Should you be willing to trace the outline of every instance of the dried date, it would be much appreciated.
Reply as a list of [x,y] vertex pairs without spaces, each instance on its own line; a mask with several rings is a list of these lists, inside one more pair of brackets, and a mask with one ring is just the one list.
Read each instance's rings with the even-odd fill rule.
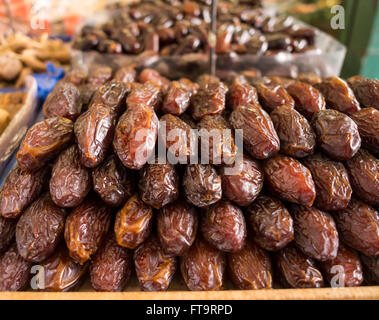
[[13,241],[14,240],[17,221],[16,219],[7,219],[1,216],[0,217],[0,254],[7,250],[10,245]]
[[240,81],[234,81],[232,85],[229,88],[227,95],[227,106],[233,110],[238,107],[242,106],[253,105],[258,105],[259,103],[257,91],[255,88],[247,83],[244,83]]
[[362,264],[363,264],[364,270],[364,280],[370,285],[379,285],[379,256],[370,256],[360,255]]
[[155,84],[151,82],[148,82],[144,84],[135,84],[128,96],[126,100],[126,104],[129,109],[136,106],[148,106],[157,112],[161,108],[163,97],[162,91],[160,87]]
[[355,76],[348,79],[348,83],[354,92],[355,95],[361,104],[366,107],[372,107],[379,110],[379,80],[375,79],[369,79],[359,76]]
[[286,105],[290,107],[294,108],[295,104],[294,100],[289,94],[284,87],[275,83],[261,83],[255,86],[258,94],[259,100],[263,107],[267,112],[271,112],[277,107],[282,105]]
[[166,113],[170,113],[174,115],[181,115],[186,111],[190,104],[190,100],[192,93],[189,87],[182,83],[178,81],[173,81],[169,84],[167,93],[163,101],[162,108],[161,107],[162,112]]

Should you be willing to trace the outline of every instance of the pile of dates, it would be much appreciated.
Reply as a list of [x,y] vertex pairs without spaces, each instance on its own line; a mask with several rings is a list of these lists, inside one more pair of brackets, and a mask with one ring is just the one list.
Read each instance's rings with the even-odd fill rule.
[[[181,1],[151,0],[116,8],[109,21],[99,25],[85,25],[74,41],[74,48],[84,51],[93,50],[103,53],[124,53],[134,55],[149,51],[158,53],[162,56],[181,56],[191,54],[209,52],[212,42],[216,40],[216,53],[223,56],[243,55],[245,54],[273,56],[280,52],[300,53],[315,49],[316,30],[296,24],[292,17],[278,17],[269,14],[260,7],[260,1],[234,1],[226,0],[218,2],[217,15],[217,32],[215,40],[210,35],[211,9],[209,0],[187,0]],[[191,60],[196,60],[193,55]]]
[[[171,82],[152,69],[144,69],[139,75],[131,65],[115,71],[98,65],[87,74],[73,70],[61,80],[47,98],[43,106],[45,118],[29,129],[17,153],[17,164],[7,177],[0,194],[0,291],[25,290],[66,291],[78,287],[88,274],[93,288],[98,291],[123,291],[130,283],[130,279],[135,273],[142,291],[160,291],[168,289],[175,273],[179,273],[189,290],[220,290],[226,288],[245,289],[342,287],[379,284],[379,81],[355,76],[346,81],[337,77],[322,79],[312,74],[302,74],[296,79],[273,77],[254,77],[248,72],[223,81],[214,76],[203,75],[195,82],[183,78]],[[228,129],[236,133],[230,137],[211,138],[206,145],[203,135],[197,136],[194,129],[218,132]],[[188,141],[200,141],[198,151],[210,154],[208,163],[201,162]],[[180,157],[180,162],[161,161],[157,155],[160,143],[169,159]],[[182,134],[170,138],[169,132],[178,128]],[[162,131],[163,123],[167,134]]]

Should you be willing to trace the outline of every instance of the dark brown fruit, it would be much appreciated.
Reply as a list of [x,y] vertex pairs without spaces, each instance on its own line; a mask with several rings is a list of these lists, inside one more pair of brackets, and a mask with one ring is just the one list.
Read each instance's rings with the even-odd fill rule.
[[357,98],[362,105],[366,107],[372,107],[379,110],[379,80],[375,79],[369,79],[359,76],[355,76],[348,79],[348,82],[354,93]]
[[278,200],[264,195],[260,195],[247,209],[247,223],[253,230],[252,236],[255,242],[264,249],[271,251],[276,251],[283,248],[294,239],[294,234],[293,221],[286,207]]
[[304,206],[291,205],[290,210],[294,222],[295,240],[296,245],[308,256],[321,261],[332,260],[337,256],[339,241],[338,234],[334,220],[330,214],[322,211],[314,207],[309,208]]
[[169,113],[175,115],[180,115],[186,111],[190,104],[190,100],[192,93],[189,87],[182,83],[178,81],[172,81],[169,85],[167,94],[165,96],[161,110],[165,113]]
[[179,176],[174,166],[169,163],[163,164],[153,163],[155,164],[146,164],[140,173],[139,186],[141,199],[146,203],[156,209],[159,209],[167,204],[176,200],[179,195]]
[[214,203],[220,200],[222,196],[221,177],[217,173],[215,169],[211,165],[194,164],[190,165],[187,165],[183,178],[183,182],[184,194],[187,200],[194,205],[198,207],[204,207]]
[[100,200],[93,196],[88,196],[82,203],[71,212],[66,221],[64,235],[67,246],[70,252],[70,256],[78,263],[83,264],[93,256],[101,245],[108,231],[111,220],[111,210]]
[[276,266],[277,274],[282,283],[285,287],[300,288],[318,288],[323,287],[324,284],[322,274],[317,268],[314,261],[306,256],[292,244],[290,244],[276,254]]
[[137,194],[134,194],[125,204],[121,210],[117,212],[114,228],[117,241],[119,245],[127,248],[134,249],[140,244],[146,240],[150,233],[152,226],[152,221],[153,213],[152,208],[144,203]]
[[101,65],[97,65],[92,68],[90,68],[88,76],[88,83],[93,86],[97,89],[108,81],[111,80],[112,76],[112,69],[109,67]]
[[379,256],[368,256],[362,255],[360,256],[364,267],[364,278],[366,282],[370,285],[379,285]]
[[321,154],[316,154],[316,155],[306,158],[303,163],[311,171],[313,180],[316,188],[316,193],[315,206],[322,210],[332,211],[340,210],[346,208],[351,198],[352,190],[347,170],[342,163],[331,160]]
[[105,203],[109,206],[118,207],[124,204],[133,194],[135,190],[135,177],[134,173],[123,166],[117,156],[111,155],[99,166],[94,169],[92,173],[93,183],[93,187],[94,189]]
[[175,257],[171,255],[165,254],[157,238],[152,236],[139,246],[134,252],[134,259],[135,267],[141,290],[146,291],[163,291],[167,290],[169,286],[176,269],[177,262]]
[[157,233],[162,247],[165,253],[180,256],[184,254],[193,243],[197,234],[198,220],[196,209],[182,200],[177,201],[163,207],[159,212],[157,216]]
[[371,207],[359,201],[352,199],[349,205],[346,209],[339,211],[335,216],[335,218],[340,235],[342,239],[348,246],[369,256],[374,256],[379,254],[379,213]]
[[258,94],[259,100],[264,109],[268,112],[272,112],[276,107],[284,105],[294,108],[295,104],[294,100],[288,93],[284,87],[275,83],[259,83],[256,87]]
[[82,107],[82,101],[80,91],[74,84],[67,82],[62,81],[57,84],[53,90],[47,97],[43,105],[43,113],[46,118],[55,117],[64,117],[69,119],[73,121],[80,115]]
[[201,223],[200,228],[204,239],[219,250],[227,252],[236,252],[242,249],[245,243],[246,235],[246,221],[240,208],[234,205],[230,201],[222,200],[205,209],[201,216]]
[[346,166],[349,174],[350,180],[354,193],[362,200],[369,204],[379,206],[379,160],[377,159],[364,149],[360,149],[354,157],[346,162]]
[[315,186],[310,171],[298,161],[290,157],[278,156],[266,161],[264,165],[265,181],[269,190],[283,200],[311,207],[316,197]]
[[22,169],[34,171],[40,169],[48,162],[56,157],[62,150],[68,146],[74,137],[73,126],[73,122],[69,119],[58,117],[54,117],[52,118],[46,119],[33,125],[28,131],[22,142],[19,150],[17,154],[17,160],[19,165]]
[[27,286],[30,275],[30,270],[32,263],[25,261],[19,254],[15,242],[0,258],[0,291],[18,291],[23,289]]
[[191,247],[180,259],[180,268],[182,276],[189,290],[194,291],[220,290],[223,289],[223,283],[226,264],[226,258],[223,252],[216,249],[200,238],[198,237],[195,242]]
[[280,150],[280,141],[270,117],[259,105],[251,105],[247,106],[241,106],[234,109],[230,116],[229,120],[234,129],[242,129],[244,147],[250,154],[253,158],[262,159],[269,158]]
[[128,88],[136,79],[136,70],[135,70],[133,65],[129,66],[122,67],[116,71],[115,76],[114,74],[114,79],[124,83],[125,84],[126,84]]
[[316,138],[312,128],[307,120],[299,113],[291,107],[283,105],[285,106],[278,106],[270,115],[276,131],[280,140],[280,149],[281,153],[298,158],[302,158],[312,154],[316,143]]
[[167,91],[168,86],[170,82],[166,77],[161,76],[159,72],[153,69],[147,68],[142,71],[139,75],[139,82],[144,84],[145,83],[149,82],[154,84],[161,88],[162,92],[166,93]]
[[228,273],[234,285],[236,285],[238,289],[243,290],[271,289],[273,284],[271,260],[269,255],[252,241],[247,241],[243,249],[237,252],[228,254]]
[[91,180],[90,171],[80,163],[80,156],[79,151],[76,145],[72,145],[60,154],[57,159],[56,159],[52,169],[52,175],[50,181],[50,194],[53,201],[60,207],[74,207],[79,205],[90,191],[92,185]]
[[90,274],[92,287],[97,291],[122,291],[127,284],[131,276],[132,270],[132,253],[129,249],[119,246],[115,240],[113,230],[108,236],[106,240],[94,256],[90,266]]
[[246,155],[243,155],[243,159],[236,159],[236,161],[233,165],[221,166],[220,173],[222,180],[222,189],[225,197],[240,206],[247,206],[254,201],[262,189],[264,180],[264,175],[259,163]]
[[229,88],[227,96],[227,106],[233,110],[238,107],[243,106],[254,105],[258,105],[259,103],[257,91],[255,88],[247,83],[242,83],[236,80]]
[[289,94],[291,95],[295,102],[295,107],[303,116],[309,120],[311,120],[314,114],[321,110],[325,110],[326,106],[325,99],[320,92],[311,85],[304,82],[294,81],[286,88]]
[[323,270],[326,279],[332,287],[351,287],[360,286],[363,281],[363,275],[362,266],[359,257],[357,253],[346,246],[340,243],[338,250],[338,254],[334,259],[327,261],[321,262],[321,269]]
[[133,107],[128,107],[127,111],[120,117],[115,132],[113,142],[113,148],[124,165],[125,166],[131,169],[141,169],[153,153],[158,133],[158,119],[153,109],[146,105],[139,104]]
[[336,160],[347,160],[354,156],[361,146],[361,139],[358,131],[358,127],[354,121],[346,115],[335,110],[326,110],[316,113],[312,120],[312,126],[317,137],[317,144],[327,155]]
[[37,200],[31,204],[18,221],[16,229],[16,239],[18,251],[25,260],[32,262],[40,262],[44,260],[52,254],[56,248],[63,235],[66,216],[65,210],[56,206],[48,194],[44,194]]
[[49,168],[45,167],[37,171],[33,172],[21,169],[19,166],[17,166],[11,170],[6,179],[2,188],[0,196],[0,205],[1,215],[6,218],[18,218],[31,202],[32,202],[39,196],[48,178],[49,172]]
[[160,109],[162,103],[163,97],[161,89],[158,85],[148,82],[144,84],[135,84],[128,96],[126,102],[127,108],[132,108],[136,106],[147,106],[151,108],[156,111]]
[[15,234],[16,227],[17,221],[16,219],[7,219],[1,216],[0,217],[0,254],[1,254],[8,249],[9,245],[13,242]]
[[320,83],[315,85],[315,88],[319,90],[324,96],[328,107],[335,109],[339,111],[347,114],[351,114],[355,112],[360,110],[360,106],[353,92],[348,85],[346,81],[338,77],[330,77],[325,79]]

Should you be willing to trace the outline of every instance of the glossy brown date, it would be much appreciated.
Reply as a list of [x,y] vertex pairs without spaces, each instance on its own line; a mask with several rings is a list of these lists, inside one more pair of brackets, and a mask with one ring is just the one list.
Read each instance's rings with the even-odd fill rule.
[[164,253],[159,241],[155,236],[151,236],[134,251],[134,261],[136,273],[138,278],[141,290],[146,291],[163,291],[167,290],[174,274],[176,270],[177,264],[176,258],[174,256]]
[[110,232],[103,244],[93,257],[90,266],[90,275],[92,287],[97,291],[122,291],[125,287],[130,279],[132,271],[132,253],[130,250],[118,245],[114,237],[114,233]]
[[270,251],[276,251],[283,248],[294,239],[294,235],[293,220],[286,207],[277,199],[263,195],[260,195],[247,209],[246,214],[247,224],[251,227],[253,240],[263,248]]
[[140,244],[146,240],[150,233],[152,227],[153,209],[142,201],[137,194],[134,194],[117,213],[115,221],[114,229],[117,241],[119,245],[127,248],[134,249]]
[[134,85],[126,100],[127,108],[131,108],[137,106],[147,106],[151,108],[156,111],[160,109],[162,104],[163,96],[162,92],[159,86],[150,82],[143,84],[132,84]]
[[370,256],[360,255],[362,264],[363,264],[364,268],[364,280],[370,285],[379,285],[379,256]]
[[135,190],[135,176],[134,172],[124,167],[116,155],[111,155],[100,165],[94,169],[92,173],[93,185],[94,190],[107,205],[113,207],[118,207],[124,204],[133,194]]
[[1,215],[6,218],[18,218],[29,205],[32,202],[39,196],[49,176],[49,169],[47,166],[37,171],[30,171],[21,169],[19,166],[17,166],[11,170],[6,179],[2,188],[0,196],[0,205]]
[[29,129],[20,146],[20,148],[17,154],[17,161],[20,167],[25,170],[35,171],[43,167],[48,162],[56,157],[62,150],[68,146],[73,139],[74,135],[73,128],[73,122],[68,119],[60,117],[53,117],[37,123]]
[[310,208],[305,206],[291,205],[290,210],[294,223],[294,229],[295,235],[294,239],[297,246],[302,252],[308,256],[321,261],[331,260],[336,257],[339,244],[338,232],[334,220],[330,214],[313,207]]
[[332,211],[340,210],[346,208],[351,198],[352,190],[347,170],[341,162],[334,161],[319,153],[317,154],[306,158],[303,162],[306,167],[311,171],[312,177],[315,184],[316,192],[315,206],[321,210]]
[[236,252],[242,249],[245,243],[247,231],[246,230],[246,224],[244,216],[241,209],[227,200],[220,200],[220,201],[206,208],[201,214],[201,218],[200,229],[205,240],[218,249],[227,252]]
[[0,217],[0,254],[7,250],[10,245],[13,241],[14,240],[17,221],[17,219],[7,219],[1,216]]
[[198,221],[198,216],[195,208],[182,200],[178,200],[161,208],[157,216],[157,234],[164,252],[170,254],[177,256],[181,256],[190,248],[194,241],[197,233]]
[[272,112],[277,107],[283,105],[294,108],[295,104],[294,100],[288,93],[284,87],[275,83],[259,83],[256,87],[260,103],[267,112]]
[[133,82],[135,82],[137,74],[135,69],[133,65],[129,66],[127,66],[119,68],[115,73],[114,78],[114,79],[123,83],[129,88]]
[[80,156],[78,148],[76,145],[72,145],[61,153],[55,161],[52,169],[52,173],[50,181],[50,195],[55,204],[61,207],[74,207],[80,204],[86,196],[90,190],[92,185],[91,180],[90,171],[80,163]]
[[286,155],[298,158],[302,158],[312,154],[316,143],[316,138],[312,128],[308,121],[301,114],[291,107],[283,105],[276,107],[274,111],[270,115],[276,131],[280,140],[280,152]]
[[323,287],[324,283],[322,274],[317,268],[313,259],[306,256],[292,244],[290,244],[277,253],[275,257],[277,275],[282,284],[286,287],[299,288],[318,288]]
[[262,159],[270,157],[279,151],[280,147],[280,141],[270,117],[259,105],[251,105],[247,106],[241,106],[234,109],[230,116],[229,120],[234,129],[242,129],[244,147],[253,158]]
[[187,165],[183,178],[183,188],[184,194],[187,200],[194,205],[198,207],[204,207],[214,203],[220,200],[222,196],[221,177],[217,173],[215,169],[211,165],[194,164],[190,165]]
[[369,204],[379,206],[379,160],[377,159],[367,151],[361,148],[356,155],[351,159],[346,162],[346,166],[349,174],[350,180],[354,193],[362,200]]
[[19,254],[26,260],[32,262],[40,262],[44,260],[52,254],[56,248],[63,235],[66,214],[65,210],[55,205],[49,194],[44,194],[37,200],[31,204],[18,221],[16,228],[16,241]]
[[361,138],[359,134],[358,127],[354,121],[346,115],[336,110],[332,110],[324,110],[316,113],[312,120],[312,126],[316,135],[317,144],[327,155],[336,160],[347,160],[354,156],[361,146]]
[[195,242],[191,247],[180,259],[180,268],[182,276],[189,290],[194,291],[220,290],[223,289],[223,283],[225,275],[226,262],[226,258],[224,253],[218,250],[200,238],[198,237]]
[[242,83],[239,81],[234,81],[232,85],[229,88],[227,95],[227,106],[233,110],[238,107],[242,106],[253,105],[258,105],[259,103],[257,91],[255,88],[247,83]]
[[230,253],[227,255],[228,265],[228,274],[234,285],[236,285],[239,290],[244,290],[268,289],[272,288],[273,280],[271,261],[270,257],[267,253],[251,240],[248,240],[242,250],[234,253]]
[[109,229],[111,220],[111,210],[100,200],[94,196],[90,195],[77,207],[70,213],[66,221],[64,235],[65,240],[71,256],[76,262],[82,265],[93,256],[101,245]]
[[186,111],[190,104],[190,100],[192,93],[189,87],[182,83],[178,81],[173,81],[169,84],[168,91],[163,101],[161,110],[165,113],[169,113],[175,115],[180,115]]
[[359,76],[355,76],[348,79],[348,83],[352,89],[359,102],[364,106],[368,108],[368,107],[372,107],[379,110],[379,80],[375,79],[369,79]]
[[112,69],[109,67],[101,65],[97,65],[89,69],[88,79],[88,83],[93,86],[96,90],[102,85],[111,80],[113,73]]
[[310,171],[298,161],[292,158],[283,156],[277,156],[266,161],[264,165],[265,181],[270,192],[277,196],[281,199],[287,201],[311,207],[316,197],[315,185]]
[[167,89],[170,82],[168,79],[159,74],[159,72],[153,69],[146,68],[139,75],[139,82],[144,84],[145,83],[149,82],[154,84],[161,88],[162,92],[165,93],[167,92]]

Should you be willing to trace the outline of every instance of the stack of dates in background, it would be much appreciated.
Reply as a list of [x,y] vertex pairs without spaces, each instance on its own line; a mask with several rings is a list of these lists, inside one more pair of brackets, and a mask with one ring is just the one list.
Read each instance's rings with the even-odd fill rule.
[[[88,74],[73,70],[60,81],[42,107],[46,118],[29,129],[17,153],[17,165],[9,174],[1,190],[0,205],[0,291],[29,289],[32,266],[42,267],[44,279],[35,290],[66,291],[77,287],[89,275],[93,289],[100,291],[121,291],[127,288],[135,271],[142,291],[160,291],[168,289],[175,273],[180,273],[189,290],[289,288],[317,288],[325,286],[345,286],[378,285],[379,278],[379,159],[379,82],[357,76],[345,81],[336,77],[321,79],[311,74],[302,74],[296,79],[273,77],[254,77],[248,72],[223,81],[213,76],[203,75],[195,82],[183,78],[172,82],[149,68],[139,74],[129,65],[113,72],[109,67],[97,66]],[[193,129],[221,132],[226,129],[242,131],[243,147],[239,146],[235,135],[203,144]],[[158,141],[173,156],[187,160],[187,165],[155,162]],[[198,139],[200,143],[199,150],[211,153],[209,164],[189,163],[194,152],[189,142]],[[167,133],[178,128],[184,133],[172,140],[161,131],[163,122]]]

